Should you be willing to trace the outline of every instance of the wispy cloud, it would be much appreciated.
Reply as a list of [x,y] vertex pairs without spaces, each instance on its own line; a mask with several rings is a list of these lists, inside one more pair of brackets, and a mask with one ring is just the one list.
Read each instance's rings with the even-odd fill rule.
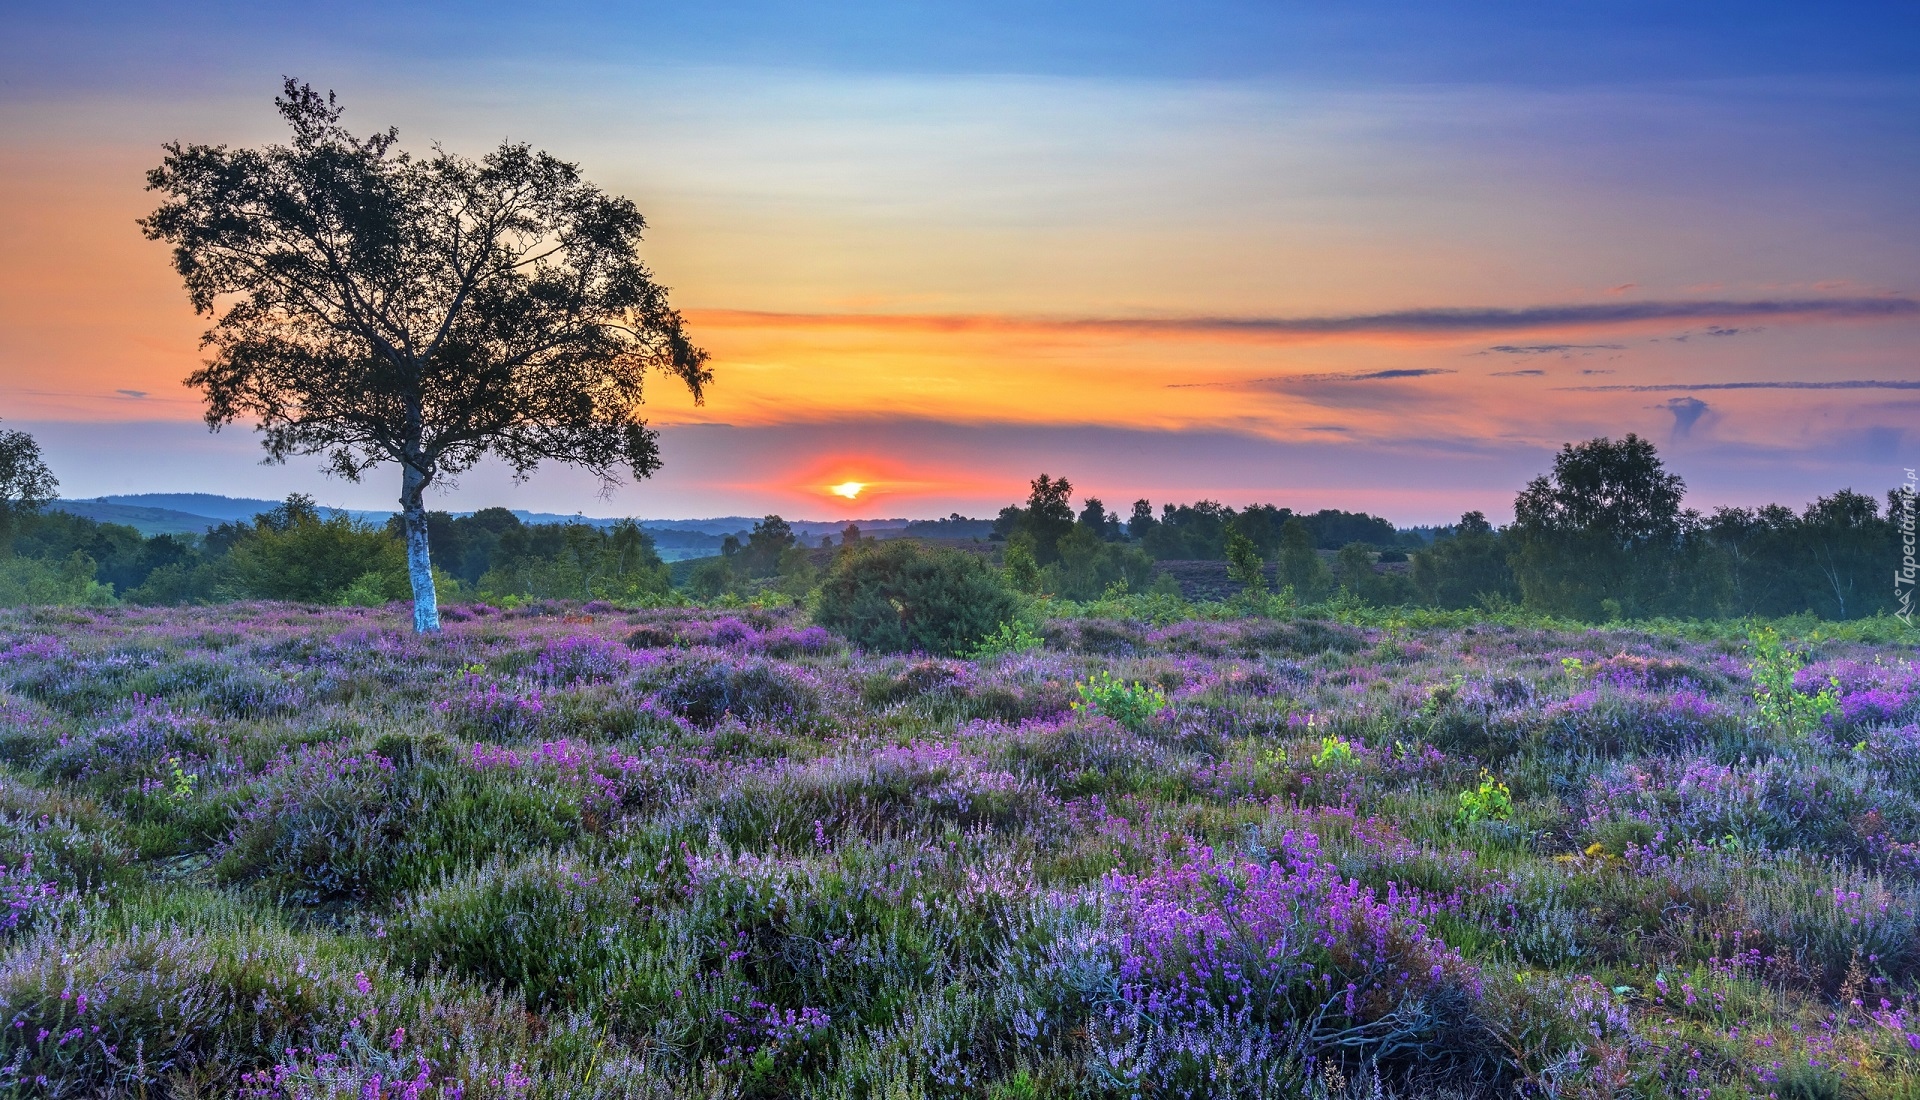
[[1321,373],[1260,378],[1238,381],[1169,384],[1167,388],[1204,388],[1291,389],[1330,383],[1346,383],[1399,380],[1457,373],[1453,370],[1441,368],[1397,368],[1366,372],[1340,373]]
[[1763,331],[1763,328],[1750,326],[1746,328],[1732,327],[1717,325],[1710,325],[1701,332],[1684,332],[1668,338],[1670,341],[1683,343],[1688,342],[1694,335],[1702,335],[1712,337],[1727,337]]
[[1535,377],[1544,376],[1547,372],[1540,369],[1522,369],[1510,371],[1492,372],[1491,377]]
[[114,393],[133,399],[143,399],[148,396],[148,391],[133,389],[116,389]]
[[1789,380],[1785,381],[1746,381],[1694,384],[1630,384],[1563,387],[1558,389],[1580,392],[1657,392],[1735,390],[1920,390],[1920,381],[1902,380],[1842,380],[1820,381]]
[[1625,350],[1626,344],[1580,344],[1560,343],[1554,344],[1520,345],[1498,345],[1487,348],[1487,352],[1515,355],[1532,355],[1562,353],[1593,350]]
[[[1890,296],[1732,301],[1685,300],[1571,304],[1513,308],[1441,308],[1303,317],[1241,317],[1195,316],[1150,318],[1038,317],[998,314],[805,313],[693,308],[685,312],[695,326],[732,327],[836,328],[967,333],[1093,334],[1234,339],[1277,339],[1360,335],[1420,336],[1532,330],[1566,327],[1606,327],[1675,320],[1724,321],[1751,318],[1853,320],[1920,318],[1920,298]],[[1584,347],[1619,350],[1611,345],[1541,345],[1503,345],[1489,349],[1514,354],[1538,354]]]

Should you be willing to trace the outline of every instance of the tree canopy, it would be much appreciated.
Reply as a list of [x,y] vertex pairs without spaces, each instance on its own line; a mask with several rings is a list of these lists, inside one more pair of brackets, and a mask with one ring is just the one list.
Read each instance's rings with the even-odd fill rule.
[[637,251],[646,222],[633,203],[584,181],[577,166],[510,141],[477,161],[438,149],[420,158],[399,149],[393,128],[360,139],[344,128],[336,99],[289,78],[275,104],[293,132],[292,144],[253,149],[172,143],[147,184],[167,197],[141,224],[148,238],[168,242],[194,308],[216,320],[202,340],[212,357],[186,381],[207,395],[206,421],[215,429],[242,417],[257,420],[270,460],[324,454],[330,470],[352,480],[386,461],[399,463],[419,629],[436,629],[423,490],[493,454],[522,477],[546,459],[582,466],[611,486],[626,472],[644,479],[660,466],[656,437],[640,415],[647,372],[672,374],[699,400],[712,375]]
[[28,433],[16,430],[0,430],[0,555],[5,553],[18,515],[35,513],[53,499],[59,483],[42,458],[37,441]]

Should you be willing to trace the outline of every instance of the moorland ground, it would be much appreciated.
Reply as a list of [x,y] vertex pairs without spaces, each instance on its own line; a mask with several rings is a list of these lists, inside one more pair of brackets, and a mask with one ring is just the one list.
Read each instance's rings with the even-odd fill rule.
[[25,1096],[480,1097],[641,1096],[1043,1097],[1421,1095],[1897,1097],[1920,1091],[1920,680],[1911,649],[1861,630],[1780,641],[1741,624],[1654,630],[1472,620],[1060,618],[973,661],[865,654],[788,610],[451,607],[441,636],[410,635],[398,611],[255,604],[193,609],[49,609],[0,612],[0,1093]]

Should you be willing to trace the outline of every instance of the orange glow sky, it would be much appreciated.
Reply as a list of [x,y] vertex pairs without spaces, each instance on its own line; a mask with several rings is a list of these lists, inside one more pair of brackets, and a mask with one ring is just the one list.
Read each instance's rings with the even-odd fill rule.
[[[1634,430],[1655,439],[1704,504],[1804,500],[1844,484],[1880,493],[1920,458],[1911,424],[1920,405],[1920,258],[1911,83],[1761,85],[1620,79],[1565,87],[1466,80],[1333,82],[1264,72],[1213,78],[1101,68],[737,63],[563,65],[507,55],[396,80],[378,58],[266,37],[266,46],[211,83],[159,69],[103,82],[39,73],[0,97],[0,418],[40,434],[70,495],[193,490],[274,497],[296,488],[353,507],[387,507],[392,486],[325,481],[310,462],[263,470],[243,429],[207,437],[182,379],[197,363],[199,330],[160,246],[142,240],[132,222],[152,206],[140,186],[163,141],[277,141],[269,100],[282,70],[338,88],[357,129],[397,123],[404,143],[478,153],[507,135],[581,162],[591,179],[636,198],[654,226],[647,257],[712,355],[717,380],[702,408],[662,384],[653,401],[669,467],[654,481],[603,500],[575,473],[547,470],[524,486],[482,467],[440,502],[663,517],[782,511],[791,516],[992,514],[1044,468],[1122,507],[1138,496],[1366,508],[1403,522],[1444,522],[1471,506],[1499,515],[1560,442]],[[851,502],[831,486],[865,483]]]

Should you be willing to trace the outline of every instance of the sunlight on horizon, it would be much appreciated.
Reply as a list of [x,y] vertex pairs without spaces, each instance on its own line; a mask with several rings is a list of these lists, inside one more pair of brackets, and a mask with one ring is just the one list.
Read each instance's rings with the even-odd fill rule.
[[855,500],[867,487],[866,483],[855,481],[849,481],[830,486],[828,491],[832,494],[848,500]]

